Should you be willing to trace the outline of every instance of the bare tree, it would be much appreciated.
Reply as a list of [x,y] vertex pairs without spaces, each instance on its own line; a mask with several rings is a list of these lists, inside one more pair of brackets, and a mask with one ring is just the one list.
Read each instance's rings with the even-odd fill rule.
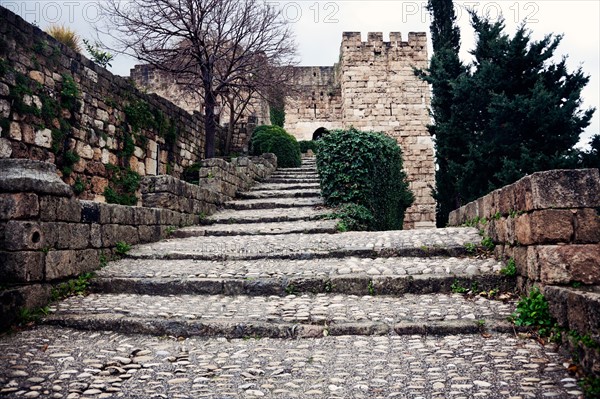
[[116,45],[112,50],[131,55],[157,69],[175,74],[180,82],[193,88],[202,87],[206,139],[205,158],[214,157],[216,128],[215,107],[220,96],[239,96],[243,93],[267,92],[266,87],[283,83],[286,76],[279,71],[284,71],[295,62],[296,47],[291,29],[278,10],[260,0],[130,0],[126,2],[119,0],[106,0],[99,3],[105,16],[105,24],[99,27],[99,31],[114,38]]

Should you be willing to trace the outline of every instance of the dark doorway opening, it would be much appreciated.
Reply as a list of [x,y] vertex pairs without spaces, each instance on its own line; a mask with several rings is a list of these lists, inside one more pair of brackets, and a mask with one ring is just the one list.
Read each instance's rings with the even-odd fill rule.
[[313,133],[312,140],[318,140],[323,136],[329,133],[329,132],[326,128],[322,127],[320,127]]

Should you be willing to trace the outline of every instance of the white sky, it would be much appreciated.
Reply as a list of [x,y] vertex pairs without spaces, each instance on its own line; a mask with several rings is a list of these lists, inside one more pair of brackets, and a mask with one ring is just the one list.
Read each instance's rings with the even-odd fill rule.
[[[583,93],[583,108],[600,107],[600,2],[596,0],[573,1],[569,0],[546,0],[528,1],[502,0],[497,1],[454,1],[458,15],[462,41],[461,56],[467,60],[474,43],[473,34],[464,7],[473,7],[480,12],[487,12],[493,19],[500,13],[504,16],[508,33],[512,34],[520,22],[527,20],[527,27],[532,30],[534,39],[540,39],[547,33],[565,34],[557,53],[558,60],[563,55],[568,55],[568,64],[571,71],[581,65],[585,74],[592,76]],[[428,14],[424,8],[426,1],[413,1],[391,0],[383,1],[357,0],[318,1],[312,0],[268,1],[281,8],[294,27],[299,47],[299,60],[301,65],[332,65],[338,60],[342,31],[361,31],[365,41],[367,32],[383,32],[385,40],[390,31],[400,31],[406,40],[409,31],[428,31],[430,22]],[[28,21],[37,23],[42,29],[53,23],[64,24],[76,30],[83,37],[92,38],[92,24],[99,18],[94,0],[42,0],[0,0],[0,4],[19,14]],[[119,55],[113,62],[112,72],[122,75],[129,75],[129,69],[137,62]],[[600,133],[600,111],[596,110],[591,124],[582,136],[580,144],[585,146],[592,135]]]

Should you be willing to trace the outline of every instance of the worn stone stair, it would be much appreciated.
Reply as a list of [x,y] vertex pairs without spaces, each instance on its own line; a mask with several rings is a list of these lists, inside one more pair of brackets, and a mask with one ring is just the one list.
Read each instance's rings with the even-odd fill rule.
[[[89,295],[72,297],[53,305],[42,326],[0,342],[0,359],[7,358],[15,376],[0,374],[0,391],[33,397],[98,398],[119,397],[142,398],[390,398],[545,397],[568,398],[579,395],[574,379],[564,372],[560,355],[532,341],[519,340],[507,318],[515,309],[515,299],[493,300],[477,294],[482,291],[510,290],[515,282],[499,274],[502,264],[485,255],[480,247],[481,237],[474,227],[404,231],[336,233],[337,220],[322,219],[331,211],[321,205],[314,159],[304,159],[300,168],[282,170],[227,205],[226,209],[205,219],[203,225],[177,229],[169,240],[134,247],[125,257],[98,271],[91,283]],[[470,296],[455,293],[469,290]]]

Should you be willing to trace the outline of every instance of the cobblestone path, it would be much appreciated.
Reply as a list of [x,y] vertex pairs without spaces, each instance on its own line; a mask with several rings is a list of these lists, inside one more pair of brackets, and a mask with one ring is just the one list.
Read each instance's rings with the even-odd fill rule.
[[87,297],[73,297],[55,304],[40,326],[0,339],[0,397],[35,398],[340,398],[576,398],[582,395],[575,380],[565,371],[564,358],[551,347],[520,337],[506,319],[515,309],[515,300],[495,300],[452,293],[461,288],[482,291],[513,288],[514,283],[499,274],[502,264],[490,258],[467,256],[482,240],[475,228],[458,228],[408,231],[336,233],[336,221],[319,218],[327,212],[320,198],[314,159],[304,159],[301,168],[281,170],[206,220],[206,224],[177,230],[169,240],[135,247],[124,259],[113,262],[98,272]]

